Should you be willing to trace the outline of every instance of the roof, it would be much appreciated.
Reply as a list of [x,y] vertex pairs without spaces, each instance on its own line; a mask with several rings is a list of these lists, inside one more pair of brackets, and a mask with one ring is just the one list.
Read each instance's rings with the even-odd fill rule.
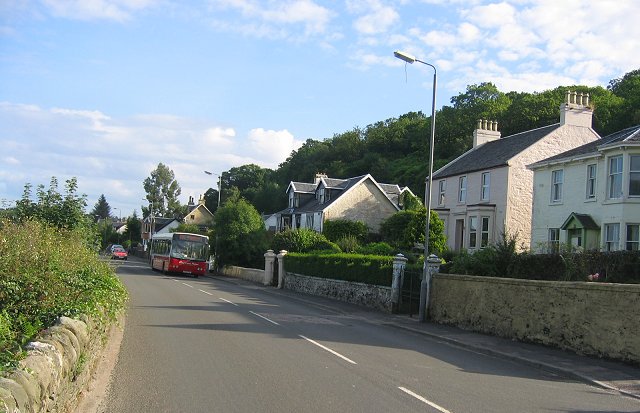
[[508,161],[518,154],[534,144],[560,127],[560,123],[555,124],[508,136],[480,145],[466,152],[462,155],[434,173],[433,179],[438,179],[483,170],[504,166],[508,165]]
[[[300,193],[300,192],[305,193],[313,193],[315,192],[316,184],[312,183],[297,182],[291,181],[288,187],[292,187],[294,191]],[[287,193],[289,190],[289,188],[287,188]]]
[[636,125],[611,134],[591,142],[537,162],[531,165],[531,167],[538,167],[561,160],[566,160],[576,158],[586,157],[594,155],[599,155],[602,148],[614,146],[618,146],[625,143],[640,144],[640,125]]
[[580,224],[582,228],[587,229],[598,229],[600,228],[590,215],[586,214],[582,214],[574,212],[572,212],[562,225],[561,228],[562,230],[566,230],[571,221],[574,219]]

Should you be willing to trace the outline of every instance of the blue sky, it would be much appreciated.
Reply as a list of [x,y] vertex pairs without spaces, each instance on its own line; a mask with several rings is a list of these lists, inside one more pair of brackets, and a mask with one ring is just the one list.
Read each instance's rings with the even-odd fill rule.
[[48,185],[52,175],[61,181],[77,176],[80,192],[88,195],[89,210],[103,193],[116,214],[126,216],[145,203],[142,182],[161,161],[173,170],[182,189],[181,203],[215,185],[215,178],[204,174],[203,170],[218,172],[249,163],[275,168],[307,139],[322,139],[412,111],[431,112],[432,70],[424,65],[406,65],[393,57],[393,50],[403,50],[435,65],[438,70],[437,107],[450,103],[450,98],[465,90],[467,85],[491,81],[503,91],[541,91],[561,85],[608,85],[608,81],[640,67],[638,50],[640,2],[633,0],[515,0],[511,1],[449,0],[324,0],[213,0],[191,1],[149,0],[0,0],[0,207],[20,198],[25,183]]

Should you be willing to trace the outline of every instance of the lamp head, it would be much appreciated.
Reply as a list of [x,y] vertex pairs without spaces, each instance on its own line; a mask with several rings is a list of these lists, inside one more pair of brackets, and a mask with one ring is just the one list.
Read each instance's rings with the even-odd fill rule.
[[212,172],[206,171],[205,169],[204,173],[208,175],[212,175]]
[[403,52],[399,51],[394,51],[394,55],[395,57],[404,61],[411,64],[414,63],[417,59],[413,56]]

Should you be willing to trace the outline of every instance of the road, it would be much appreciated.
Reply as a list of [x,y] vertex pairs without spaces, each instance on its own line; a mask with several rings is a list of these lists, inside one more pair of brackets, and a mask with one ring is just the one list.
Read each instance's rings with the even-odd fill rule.
[[177,275],[165,275],[149,270],[141,260],[131,260],[119,266],[118,273],[131,294],[126,325],[117,363],[112,373],[111,383],[100,410],[105,413],[146,412],[449,412],[640,412],[640,401],[546,372],[527,365],[478,353],[380,323],[368,312],[351,306],[265,287],[217,278],[190,278]]

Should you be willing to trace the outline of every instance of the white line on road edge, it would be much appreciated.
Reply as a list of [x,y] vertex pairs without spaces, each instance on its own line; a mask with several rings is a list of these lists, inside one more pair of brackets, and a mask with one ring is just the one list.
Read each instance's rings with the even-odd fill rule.
[[234,303],[233,302],[223,298],[219,297],[219,299],[235,306],[238,306],[238,304]]
[[432,407],[443,413],[451,413],[450,411],[434,403],[415,393],[410,390],[403,387],[398,387],[399,389],[408,394],[423,402]]
[[259,317],[267,321],[276,325],[278,325],[280,324],[266,317],[252,311],[249,311],[250,313]]
[[352,364],[356,365],[357,363],[350,359],[331,349],[317,342],[302,335],[298,336],[321,348],[335,355]]
[[214,295],[206,291],[200,289],[197,291],[199,291],[208,295]]
[[180,283],[188,287],[193,288],[194,288],[194,287],[186,283],[182,282]]

